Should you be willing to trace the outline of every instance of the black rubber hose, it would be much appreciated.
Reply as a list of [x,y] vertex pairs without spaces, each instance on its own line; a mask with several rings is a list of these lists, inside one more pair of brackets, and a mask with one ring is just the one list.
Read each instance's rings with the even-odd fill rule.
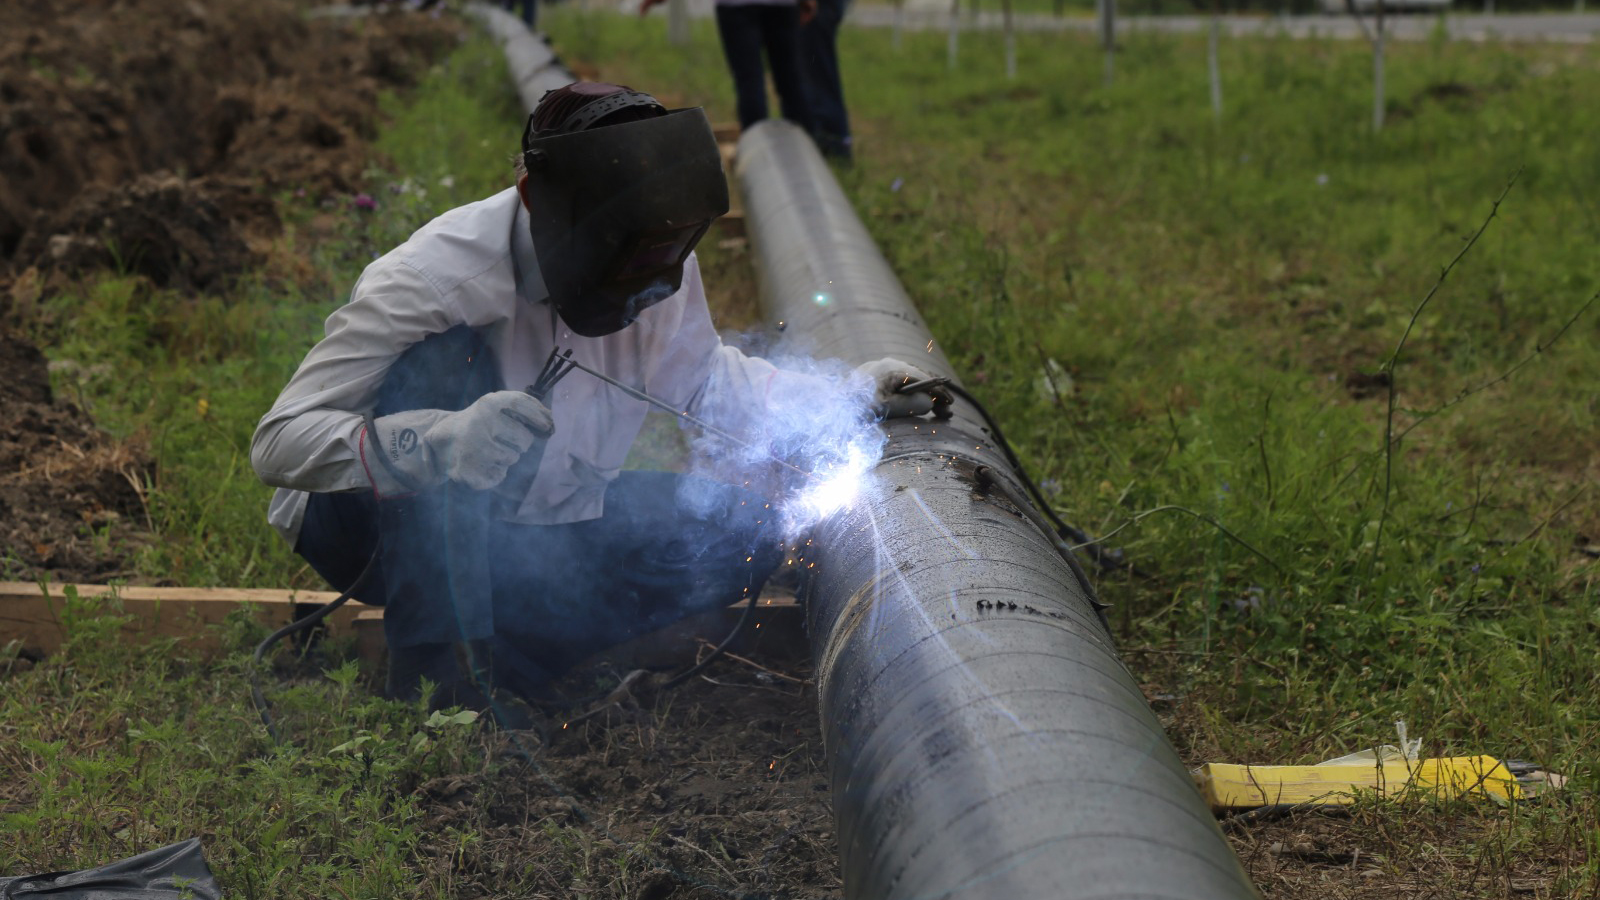
[[286,636],[311,627],[325,618],[348,601],[363,587],[376,569],[381,550],[375,550],[353,584],[336,598],[303,617],[294,621],[272,633],[259,644],[253,654],[250,675],[252,701],[269,735],[275,743],[281,742],[281,737],[277,730],[270,713],[270,706],[261,688],[260,679],[261,664],[268,650],[278,641]]
[[993,470],[986,466],[980,466],[974,471],[980,486],[996,488],[1050,540],[1074,574],[1107,631],[1111,635],[1111,628],[1104,612],[1109,607],[1099,600],[1098,594],[1072,549],[1049,526],[1028,501],[1024,498],[1004,479],[997,476]]
[[991,435],[1007,460],[1013,472],[1024,485],[1037,503],[1037,508],[1054,523],[1056,532],[1088,552],[1102,569],[1111,570],[1120,568],[1125,564],[1120,551],[1108,550],[1100,546],[1098,540],[1062,520],[1054,511],[1050,503],[1028,474],[994,418],[978,400],[958,384],[951,382],[945,386],[953,393],[970,403],[983,419]]

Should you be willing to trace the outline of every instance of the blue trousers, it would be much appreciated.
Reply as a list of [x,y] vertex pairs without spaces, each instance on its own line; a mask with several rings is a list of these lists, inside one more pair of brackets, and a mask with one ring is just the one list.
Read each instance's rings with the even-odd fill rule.
[[[380,553],[378,571],[355,599],[385,605],[384,627],[391,657],[387,693],[398,698],[415,698],[422,677],[442,686],[447,695],[463,680],[487,677],[493,687],[530,695],[584,657],[697,612],[722,607],[758,590],[782,558],[781,534],[762,498],[730,485],[664,472],[624,472],[607,490],[602,518],[564,525],[519,525],[493,517],[494,495],[448,484],[410,497],[379,501],[368,492],[313,494],[295,550],[337,589],[348,590],[372,553]],[[461,408],[495,388],[493,358],[470,331],[463,328],[432,337],[413,347],[392,369],[379,402],[378,415],[406,408]],[[461,645],[472,645],[480,673],[468,674],[461,661]]]
[[[537,0],[520,0],[522,8],[522,19],[530,31],[535,28],[537,19]],[[502,0],[502,7],[507,11],[512,11],[518,0]]]
[[813,135],[820,150],[825,154],[848,160],[852,155],[852,141],[837,51],[837,34],[851,0],[818,0],[817,14],[799,32],[802,67],[814,128]]
[[772,71],[773,83],[779,98],[782,116],[811,133],[815,130],[802,72],[799,45],[799,14],[797,6],[752,3],[735,5],[719,4],[714,8],[723,51],[734,82],[737,112],[741,128],[747,128],[768,117],[766,85],[763,52]]

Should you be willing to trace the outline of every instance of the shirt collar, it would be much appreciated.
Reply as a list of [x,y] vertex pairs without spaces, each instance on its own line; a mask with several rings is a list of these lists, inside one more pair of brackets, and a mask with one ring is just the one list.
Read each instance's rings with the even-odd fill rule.
[[548,301],[549,293],[541,272],[531,235],[529,213],[518,196],[511,240],[515,283],[518,296],[530,303],[542,303]]

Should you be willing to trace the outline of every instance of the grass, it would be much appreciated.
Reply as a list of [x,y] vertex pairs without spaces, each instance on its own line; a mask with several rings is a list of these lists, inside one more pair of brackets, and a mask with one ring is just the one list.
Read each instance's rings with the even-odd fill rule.
[[[1588,156],[1600,137],[1595,50],[1439,44],[1391,46],[1389,127],[1371,134],[1366,58],[1360,45],[1266,39],[1223,44],[1225,117],[1211,120],[1201,42],[1147,34],[1128,38],[1109,89],[1089,37],[1023,35],[1017,82],[1005,79],[998,35],[967,35],[957,72],[946,71],[943,36],[908,34],[894,53],[885,34],[846,30],[842,47],[861,151],[841,181],[967,384],[989,404],[1035,476],[1070,520],[1123,549],[1143,576],[1102,576],[1126,659],[1152,691],[1173,696],[1169,729],[1186,760],[1304,763],[1387,740],[1402,717],[1428,753],[1477,752],[1537,760],[1575,779],[1561,801],[1528,807],[1363,807],[1349,821],[1392,873],[1474,872],[1444,880],[1456,896],[1500,896],[1521,858],[1537,857],[1535,896],[1591,896],[1600,891],[1595,762],[1600,745],[1600,607],[1594,595],[1597,318],[1577,314],[1599,285],[1591,248],[1600,232],[1600,174]],[[0,872],[87,865],[200,832],[230,894],[244,896],[410,896],[449,891],[449,873],[421,868],[411,785],[476,763],[464,731],[361,696],[348,667],[278,697],[304,746],[271,750],[244,705],[240,655],[210,666],[165,646],[135,651],[110,640],[109,619],[83,616],[61,657],[8,675],[0,699],[6,795]],[[438,67],[413,97],[393,103],[370,213],[341,198],[284,198],[295,211],[280,254],[310,261],[316,276],[301,283],[264,275],[223,298],[179,299],[122,276],[102,279],[45,311],[52,358],[77,360],[81,388],[103,426],[148,439],[159,459],[150,512],[162,537],[139,563],[145,576],[194,584],[317,585],[262,521],[266,496],[243,458],[250,431],[365,263],[439,211],[502,188],[519,115],[494,48],[480,42]],[[696,22],[689,49],[669,48],[661,20],[592,15],[566,6],[546,20],[561,52],[611,78],[709,107],[716,121],[731,120],[732,96],[709,22]],[[736,251],[706,248],[708,279],[752,287]],[[1496,217],[1424,308],[1421,302],[1515,176]],[[1190,514],[1148,511],[1173,506],[1216,519],[1271,559],[1270,564]],[[257,636],[237,623],[236,651]],[[1404,833],[1432,835],[1409,850]]]
[[[1183,697],[1172,731],[1186,760],[1305,763],[1385,741],[1402,718],[1431,754],[1478,752],[1538,760],[1576,778],[1572,804],[1553,815],[1565,825],[1537,833],[1565,849],[1539,889],[1574,894],[1600,889],[1593,820],[1600,732],[1600,607],[1594,595],[1596,388],[1600,383],[1593,246],[1600,229],[1600,174],[1588,157],[1600,134],[1600,117],[1582,100],[1600,88],[1600,58],[1593,49],[1432,43],[1390,46],[1387,128],[1371,132],[1370,57],[1362,44],[1264,38],[1223,43],[1224,117],[1210,114],[1203,40],[1141,34],[1124,40],[1115,84],[1106,88],[1091,37],[1022,35],[1017,80],[1006,79],[999,35],[968,35],[956,72],[946,70],[944,36],[908,34],[897,53],[884,32],[846,30],[840,45],[861,151],[840,181],[956,367],[1002,422],[1033,474],[1072,521],[1124,550],[1144,577],[1103,576],[1126,657],[1152,687]],[[669,91],[731,120],[731,91],[708,23],[698,23],[688,49],[670,48],[659,24],[563,10],[548,21],[557,44],[598,65],[602,77]],[[1271,559],[1269,563],[1195,517],[1213,517]],[[1441,282],[1441,272],[1481,226],[1484,234]]]
[[0,772],[7,772],[0,801],[0,871],[15,874],[92,866],[201,835],[206,855],[227,897],[429,896],[442,888],[436,873],[416,871],[421,803],[413,791],[430,778],[461,770],[481,753],[470,713],[424,717],[408,706],[377,700],[361,685],[355,663],[333,667],[327,679],[275,692],[276,713],[297,738],[293,744],[271,746],[244,698],[250,648],[263,634],[253,620],[241,613],[222,630],[229,652],[221,663],[189,657],[171,640],[135,645],[113,639],[123,619],[113,606],[73,598],[66,609],[67,645],[56,660],[22,672],[9,671],[18,662],[6,661],[0,713],[8,738],[0,747]]

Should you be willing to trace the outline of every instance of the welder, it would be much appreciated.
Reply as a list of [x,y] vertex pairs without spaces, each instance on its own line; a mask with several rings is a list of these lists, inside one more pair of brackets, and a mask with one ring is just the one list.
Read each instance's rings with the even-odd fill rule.
[[[768,502],[739,486],[666,472],[621,471],[648,409],[635,394],[581,373],[525,391],[548,376],[557,351],[621,384],[736,433],[756,427],[774,397],[819,390],[816,377],[784,370],[723,343],[713,326],[693,248],[729,203],[720,154],[702,109],[667,109],[650,95],[618,85],[577,83],[547,93],[525,125],[514,187],[443,214],[368,267],[254,433],[250,458],[260,478],[277,488],[267,518],[330,585],[385,608],[389,696],[414,699],[424,680],[437,686],[431,702],[480,707],[539,693],[570,665],[598,650],[688,615],[752,596],[781,560],[782,543]],[[907,408],[895,388],[929,378],[912,365],[886,358],[857,370],[872,386],[867,403],[892,400],[914,413],[950,401],[935,387]]]

